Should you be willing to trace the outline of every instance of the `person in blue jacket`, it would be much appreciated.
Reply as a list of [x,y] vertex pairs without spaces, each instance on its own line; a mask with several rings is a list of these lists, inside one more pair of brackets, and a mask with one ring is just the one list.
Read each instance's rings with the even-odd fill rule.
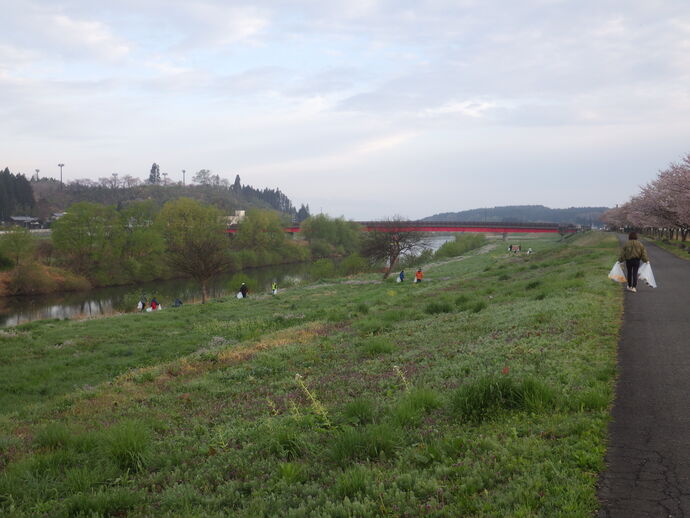
[[399,281],[402,282],[404,281],[405,277],[405,275],[404,270],[401,270],[399,274]]

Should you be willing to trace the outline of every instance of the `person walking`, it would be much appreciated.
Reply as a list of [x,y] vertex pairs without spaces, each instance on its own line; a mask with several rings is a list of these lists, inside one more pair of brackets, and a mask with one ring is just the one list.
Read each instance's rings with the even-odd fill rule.
[[423,277],[423,273],[421,268],[420,268],[416,271],[415,276],[415,283],[423,282],[422,281]]
[[278,286],[276,281],[274,279],[271,286],[272,294],[275,295],[277,294]]
[[619,255],[619,263],[625,262],[627,277],[627,291],[637,292],[636,288],[640,261],[649,263],[649,259],[645,247],[639,240],[636,232],[630,232],[628,236],[628,240],[623,246]]
[[399,277],[399,281],[397,282],[403,282],[405,278],[405,274],[404,270],[401,270],[398,277]]

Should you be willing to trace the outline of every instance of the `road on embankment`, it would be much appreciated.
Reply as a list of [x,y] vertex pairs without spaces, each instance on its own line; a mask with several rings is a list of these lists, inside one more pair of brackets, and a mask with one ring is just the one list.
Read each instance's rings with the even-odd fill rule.
[[609,446],[606,458],[607,467],[599,480],[600,518],[630,518],[643,517],[690,518],[690,263],[654,245],[646,244],[658,287],[654,289],[641,284],[637,293],[625,292],[624,314],[618,354],[618,377],[609,435]]

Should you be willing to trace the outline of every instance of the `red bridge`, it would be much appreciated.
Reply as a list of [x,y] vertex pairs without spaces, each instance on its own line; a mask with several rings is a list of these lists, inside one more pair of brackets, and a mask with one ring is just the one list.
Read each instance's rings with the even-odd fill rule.
[[[537,223],[501,222],[490,223],[484,222],[454,222],[432,221],[363,221],[358,223],[364,231],[403,232],[413,231],[428,232],[470,232],[493,233],[554,233],[567,234],[577,232],[578,227],[571,224]],[[286,233],[296,233],[300,231],[300,227],[296,225],[284,228]],[[227,228],[227,233],[235,233],[238,229],[238,225],[233,225]]]

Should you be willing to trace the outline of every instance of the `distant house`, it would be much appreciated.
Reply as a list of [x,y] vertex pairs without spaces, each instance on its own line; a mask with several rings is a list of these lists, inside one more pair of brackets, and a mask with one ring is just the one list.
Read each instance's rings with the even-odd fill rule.
[[232,225],[236,225],[240,223],[246,216],[246,211],[242,210],[236,210],[234,215],[232,216],[228,216],[227,218],[227,222],[228,226]]
[[21,226],[25,228],[40,228],[40,222],[38,218],[31,217],[27,216],[10,216],[10,224],[18,226]]

